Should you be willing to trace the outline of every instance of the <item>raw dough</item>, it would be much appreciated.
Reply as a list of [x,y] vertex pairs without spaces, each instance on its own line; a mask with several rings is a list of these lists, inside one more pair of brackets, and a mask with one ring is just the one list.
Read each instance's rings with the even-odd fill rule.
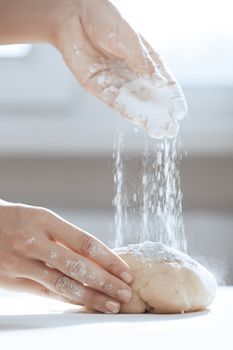
[[203,310],[213,302],[216,292],[217,285],[215,279],[207,270],[207,269],[182,252],[159,243],[149,241],[139,244],[131,244],[126,247],[118,248],[115,250],[128,264],[131,268],[135,278],[132,284],[133,292],[133,296],[131,300],[128,304],[122,304],[120,313],[142,313],[148,311],[155,313],[179,313]]

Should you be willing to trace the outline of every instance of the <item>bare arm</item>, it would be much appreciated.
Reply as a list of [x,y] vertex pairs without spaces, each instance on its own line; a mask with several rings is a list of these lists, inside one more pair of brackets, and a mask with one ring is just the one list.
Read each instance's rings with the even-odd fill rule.
[[0,0],[0,44],[32,43],[37,42],[53,42],[55,33],[56,10],[58,7],[59,0],[20,0]]

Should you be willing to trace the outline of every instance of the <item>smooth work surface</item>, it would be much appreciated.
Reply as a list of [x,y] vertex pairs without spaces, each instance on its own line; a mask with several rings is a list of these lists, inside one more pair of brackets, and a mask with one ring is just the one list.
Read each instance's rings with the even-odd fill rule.
[[4,293],[0,294],[0,350],[31,349],[35,350],[42,349],[78,349],[147,349],[145,348],[169,350],[176,349],[182,350],[211,349],[233,349],[233,287],[219,287],[217,294],[217,298],[210,309],[202,312],[180,315],[154,315],[150,314],[138,315],[108,315],[83,313],[80,309],[66,304],[28,295],[21,295]]

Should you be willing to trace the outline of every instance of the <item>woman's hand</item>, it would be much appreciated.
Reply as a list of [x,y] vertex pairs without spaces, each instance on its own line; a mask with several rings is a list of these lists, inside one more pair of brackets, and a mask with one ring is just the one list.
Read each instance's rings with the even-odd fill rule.
[[[4,44],[32,42],[47,42],[55,46],[61,53],[65,61],[80,83],[86,90],[100,99],[132,122],[143,127],[151,136],[157,138],[170,135],[174,138],[179,128],[178,121],[184,118],[187,114],[187,107],[184,95],[178,83],[169,72],[158,54],[146,41],[140,34],[136,33],[110,0],[6,0],[0,0],[0,44]],[[156,112],[156,106],[152,106],[152,116],[147,116],[147,107],[144,111],[137,107],[137,102],[130,100],[139,97],[139,101],[151,101],[151,90],[156,100],[166,101],[164,114],[160,109]],[[119,97],[126,86],[127,104]],[[142,81],[138,81],[139,77]]]
[[71,224],[52,212],[43,208],[11,203],[0,200],[0,287],[35,293],[88,307],[106,313],[118,313],[121,302],[128,302],[131,297],[131,289],[128,285],[132,280],[129,268],[124,262],[102,243],[92,236],[79,228]]
[[81,84],[85,89],[105,102],[112,107],[115,107],[115,99],[119,89],[125,82],[137,77],[139,75],[155,76],[159,80],[164,80],[157,70],[156,65],[142,40],[123,17],[111,1],[107,0],[79,0],[69,1],[64,1],[63,7],[61,2],[57,10],[56,36],[54,38],[54,43],[63,55],[65,61]]
[[[170,133],[174,136],[179,131],[178,121],[184,118],[187,114],[187,106],[182,90],[159,56],[140,34],[136,33],[126,20],[122,16],[110,0],[65,0],[57,9],[56,33],[53,44],[59,49],[63,56],[65,61],[81,84],[86,90],[106,103],[132,122],[141,126],[152,136],[150,128],[154,125],[161,137],[168,135],[170,130],[175,129]],[[157,93],[167,97],[167,110],[163,119],[159,121],[160,115],[155,114],[153,123],[144,115],[138,119],[130,110],[130,106],[125,105],[119,98],[121,87],[140,78],[146,79],[141,87],[139,102],[145,93],[148,81],[152,88],[158,88]],[[137,91],[130,91],[129,97],[137,95]],[[141,113],[144,111],[135,111]]]

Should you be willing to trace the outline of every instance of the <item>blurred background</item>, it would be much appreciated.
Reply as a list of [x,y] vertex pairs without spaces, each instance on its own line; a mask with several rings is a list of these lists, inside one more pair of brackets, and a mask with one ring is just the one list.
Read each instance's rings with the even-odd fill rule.
[[[63,62],[62,57],[52,46],[41,45],[22,45],[0,46],[0,197],[6,200],[48,207],[62,215],[67,219],[89,231],[112,246],[114,233],[114,212],[112,206],[112,200],[114,195],[113,182],[113,141],[116,134],[118,119],[115,113],[93,97],[84,92]],[[230,1],[170,0],[144,1],[123,0],[118,2],[124,14],[136,29],[140,30],[162,56],[183,87],[188,101],[190,118],[182,123],[180,139],[188,155],[181,161],[181,182],[184,198],[183,202],[185,227],[189,253],[196,257],[214,272],[219,282],[229,284],[233,283],[233,109],[233,26],[231,18]],[[130,161],[132,173],[137,160],[142,156],[144,138],[141,131],[135,132],[135,127],[123,122],[127,143],[125,150]]]

